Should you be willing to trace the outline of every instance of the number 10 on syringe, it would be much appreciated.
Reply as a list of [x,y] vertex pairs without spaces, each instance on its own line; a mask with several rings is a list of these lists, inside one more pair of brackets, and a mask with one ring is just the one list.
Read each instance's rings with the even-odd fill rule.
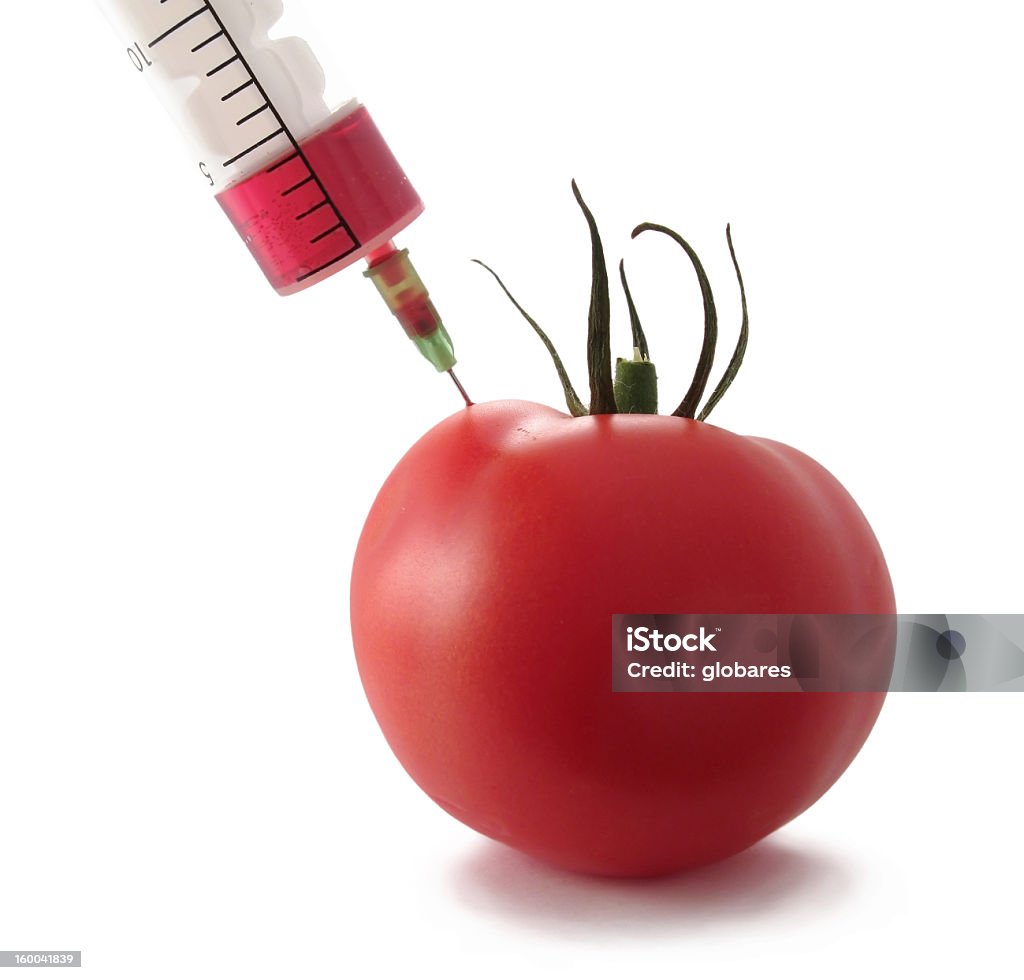
[[370,264],[367,273],[412,340],[438,370],[450,372],[455,363],[451,341],[405,250],[396,250],[392,239],[422,213],[424,206],[363,105],[349,91],[333,89],[341,80],[335,72],[330,79],[305,39],[285,35],[283,20],[294,22],[300,4],[289,0],[286,18],[282,0],[97,0],[126,40],[128,57],[135,70],[149,77],[165,105],[194,145],[200,173],[272,285],[283,296],[302,290],[364,258]]

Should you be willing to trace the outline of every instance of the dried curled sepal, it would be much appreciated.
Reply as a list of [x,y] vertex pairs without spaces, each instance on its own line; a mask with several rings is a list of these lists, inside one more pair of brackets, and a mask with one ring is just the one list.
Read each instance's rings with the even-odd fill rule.
[[525,310],[511,293],[497,273],[482,261],[476,259],[472,260],[488,271],[494,278],[505,294],[525,320],[529,323],[543,343],[552,359],[562,387],[570,414],[574,417],[580,417],[588,414],[587,409],[582,402],[573,386],[557,350],[541,327]]
[[590,414],[615,414],[616,410],[611,362],[610,337],[610,294],[608,273],[601,240],[595,219],[583,199],[574,180],[571,188],[589,226],[592,245],[592,285],[588,335],[588,364],[591,393]]
[[717,341],[717,313],[710,284],[702,263],[693,248],[676,232],[664,226],[651,223],[645,223],[638,226],[631,235],[634,239],[646,231],[654,231],[668,236],[683,248],[695,269],[703,299],[705,320],[703,345],[695,374],[689,390],[673,415],[688,418],[694,418],[707,385],[714,359]]
[[638,351],[642,360],[649,361],[650,357],[647,341],[631,292],[626,275],[624,261],[620,261],[619,267],[620,279],[627,303],[630,318],[634,349]]
[[749,330],[749,317],[744,283],[733,245],[731,234],[731,226],[726,226],[726,234],[728,245],[740,291],[742,311],[742,321],[740,335],[732,357],[722,378],[703,409],[697,419],[704,422],[731,386],[743,362],[747,347]]

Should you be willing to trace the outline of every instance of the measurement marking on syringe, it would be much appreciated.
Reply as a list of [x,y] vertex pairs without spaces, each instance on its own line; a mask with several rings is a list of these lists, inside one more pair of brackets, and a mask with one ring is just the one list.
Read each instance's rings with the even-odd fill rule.
[[328,200],[324,200],[298,215],[295,218],[296,221],[301,221],[310,216],[317,211],[329,204]]
[[[224,31],[218,31],[204,41],[192,48],[190,53],[196,53],[208,45],[224,35]],[[164,0],[160,1],[164,3]]]
[[342,229],[342,225],[338,224],[310,240],[310,244],[315,244]]
[[223,166],[227,167],[243,158],[252,152],[279,136],[285,133],[285,129],[281,128],[258,141],[248,148],[225,162]]
[[235,89],[229,92],[221,98],[221,102],[226,102],[248,88],[256,84],[254,79],[250,79],[250,80],[239,86]]
[[200,8],[189,15],[149,43],[148,47],[152,48],[204,13],[209,12],[216,16],[209,4],[207,3]]
[[296,283],[301,283],[317,275],[346,258],[360,247],[357,243],[351,248],[319,266],[296,278]]
[[230,65],[240,60],[238,55],[235,55],[217,66],[208,72],[206,74],[208,78],[218,73]]
[[310,175],[296,184],[282,192],[281,197],[287,197],[296,191],[314,181],[314,176]]
[[270,174],[294,160],[300,155],[298,153],[294,153],[280,160],[267,169],[266,173]]
[[265,104],[244,116],[237,121],[236,125],[240,126],[262,113],[270,109],[269,103],[265,103]]

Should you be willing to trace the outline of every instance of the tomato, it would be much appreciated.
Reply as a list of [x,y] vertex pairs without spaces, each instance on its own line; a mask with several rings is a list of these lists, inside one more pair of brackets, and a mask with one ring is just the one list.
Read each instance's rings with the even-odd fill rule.
[[350,589],[354,649],[368,700],[394,753],[415,781],[446,811],[482,833],[542,859],[577,871],[613,875],[657,875],[694,867],[737,853],[785,824],[817,800],[843,772],[865,742],[883,702],[883,692],[612,693],[611,627],[614,614],[895,613],[892,584],[879,546],[862,512],[836,479],[810,458],[776,441],[739,436],[705,422],[744,361],[748,330],[746,291],[726,229],[744,310],[739,342],[720,383],[700,410],[715,352],[718,318],[706,272],[691,246],[670,229],[646,223],[635,230],[665,233],[685,250],[697,275],[705,311],[705,339],[693,382],[672,417],[657,416],[656,374],[622,266],[635,358],[619,362],[612,382],[608,275],[596,221],[572,185],[590,227],[594,270],[588,338],[590,406],[583,405],[547,335],[513,299],[552,355],[571,415],[525,401],[473,405],[434,428],[399,462],[375,501],[357,547]]
[[610,626],[613,613],[895,612],[892,586],[879,545],[856,503],[824,468],[798,451],[767,439],[747,438],[690,418],[612,414],[573,418],[540,404],[502,402],[474,406],[439,424],[400,461],[374,503],[357,548],[351,586],[352,629],[359,670],[370,704],[393,751],[414,780],[446,811],[483,834],[568,869],[611,875],[655,875],[697,866],[739,852],[795,817],[832,786],[862,746],[881,708],[884,693],[613,694],[610,673]]

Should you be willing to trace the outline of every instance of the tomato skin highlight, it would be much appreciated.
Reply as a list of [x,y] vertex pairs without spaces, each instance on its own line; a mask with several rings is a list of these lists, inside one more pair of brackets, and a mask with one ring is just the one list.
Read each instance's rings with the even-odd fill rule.
[[837,480],[809,457],[771,440],[742,437],[703,422],[664,416],[612,415],[575,418],[531,402],[500,402],[474,406],[442,422],[415,445],[393,470],[371,509],[357,548],[350,591],[354,648],[367,696],[388,743],[413,779],[444,809],[478,831],[549,862],[586,873],[628,876],[662,875],[719,860],[750,846],[808,808],[835,782],[864,744],[883,702],[885,693],[625,694],[611,692],[610,625],[614,613],[894,613],[894,595],[883,555],[863,514]]

